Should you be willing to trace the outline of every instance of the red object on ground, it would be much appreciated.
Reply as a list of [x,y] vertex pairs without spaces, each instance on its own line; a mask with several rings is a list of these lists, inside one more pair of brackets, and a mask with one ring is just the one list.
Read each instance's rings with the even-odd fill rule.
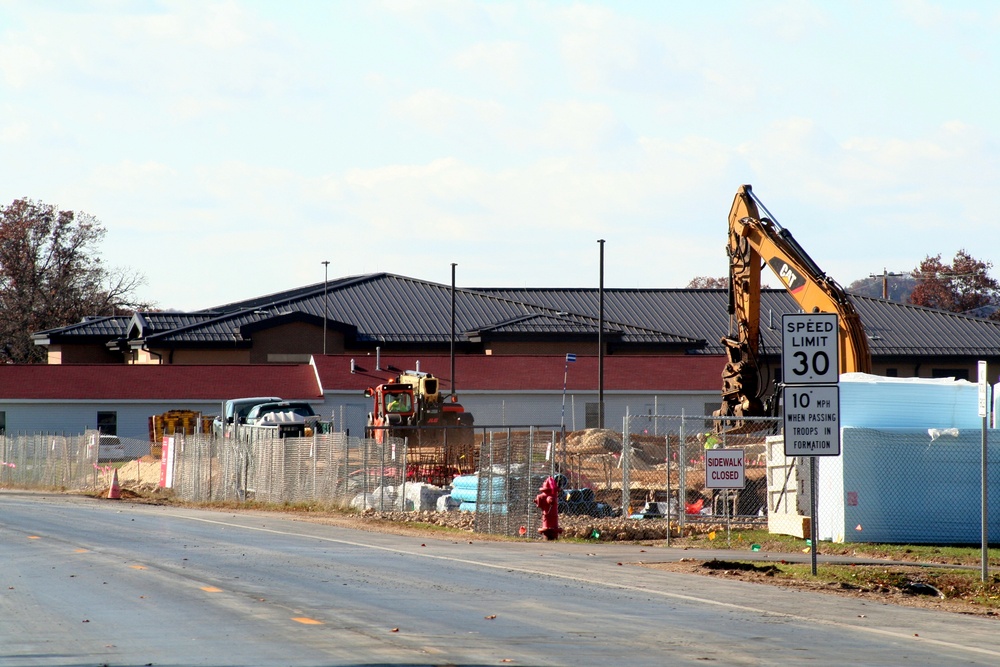
[[704,498],[700,498],[695,502],[686,504],[686,514],[699,514],[702,509],[704,505]]
[[555,478],[550,476],[544,481],[534,502],[542,510],[542,525],[537,531],[548,540],[555,540],[562,531],[558,526],[558,498],[560,492]]
[[120,499],[121,495],[118,477],[116,468],[113,473],[113,478],[111,486],[108,493],[108,499]]

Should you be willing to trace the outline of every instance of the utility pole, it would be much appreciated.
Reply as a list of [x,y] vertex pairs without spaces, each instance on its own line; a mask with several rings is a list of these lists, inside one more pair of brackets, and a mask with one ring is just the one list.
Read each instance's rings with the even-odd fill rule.
[[869,278],[882,278],[882,298],[888,300],[888,277],[897,277],[902,276],[905,274],[896,272],[890,273],[884,268],[881,276],[877,274],[870,274]]

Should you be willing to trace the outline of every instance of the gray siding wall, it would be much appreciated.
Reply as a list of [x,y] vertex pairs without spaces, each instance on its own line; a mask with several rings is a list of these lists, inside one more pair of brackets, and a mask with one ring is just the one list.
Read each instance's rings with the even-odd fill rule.
[[[543,392],[528,394],[468,391],[459,393],[459,401],[467,411],[472,413],[477,425],[539,425],[560,426],[563,404],[562,392]],[[664,392],[652,394],[618,393],[605,392],[605,427],[620,431],[627,411],[631,415],[679,415],[700,416],[705,414],[706,404],[712,404],[716,409],[721,401],[718,391]],[[326,403],[329,412],[334,414],[337,430],[346,427],[352,435],[362,435],[371,409],[370,400],[355,393],[327,392]],[[588,393],[568,392],[565,399],[565,424],[568,430],[586,429],[586,404],[598,402],[597,391]]]
[[208,415],[219,414],[221,404],[213,402],[142,402],[138,403],[82,402],[15,403],[0,403],[0,411],[6,412],[6,430],[7,434],[22,433],[41,433],[80,434],[89,429],[97,429],[97,412],[113,411],[117,413],[117,434],[122,438],[148,439],[148,421],[151,416],[173,410],[191,410]]

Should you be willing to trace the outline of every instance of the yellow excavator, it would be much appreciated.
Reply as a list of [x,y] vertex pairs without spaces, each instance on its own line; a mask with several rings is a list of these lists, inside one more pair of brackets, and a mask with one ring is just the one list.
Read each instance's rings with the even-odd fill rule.
[[[726,348],[728,361],[723,371],[722,406],[715,416],[736,418],[724,426],[722,420],[717,421],[717,429],[743,427],[742,417],[766,416],[763,399],[768,389],[762,386],[759,360],[761,272],[765,263],[773,271],[804,312],[836,313],[839,317],[839,372],[871,372],[871,358],[866,336],[861,320],[844,289],[823,272],[786,229],[782,228],[753,193],[750,185],[742,185],[735,196],[729,215],[729,236],[727,249],[730,271],[729,306],[731,335],[720,339]],[[760,216],[761,209],[768,217]]]

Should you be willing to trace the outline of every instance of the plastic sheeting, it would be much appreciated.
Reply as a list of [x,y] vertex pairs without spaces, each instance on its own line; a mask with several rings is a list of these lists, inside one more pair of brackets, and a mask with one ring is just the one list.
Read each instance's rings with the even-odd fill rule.
[[497,477],[484,477],[482,483],[483,487],[481,493],[479,488],[480,480],[478,475],[457,476],[452,483],[451,497],[464,503],[480,501],[490,503],[503,503],[507,502],[505,478]]
[[[847,428],[842,430],[843,456],[818,458],[818,538],[838,542],[975,544],[981,539],[981,474],[982,432],[980,428],[934,435],[926,431]],[[1000,467],[994,464],[1000,457],[1000,431],[990,430],[988,436],[989,488],[1000,488]],[[991,491],[988,498],[989,542],[1000,541],[1000,494]]]
[[840,376],[840,414],[842,427],[869,428],[895,427],[920,429],[933,428],[980,428],[983,420],[978,414],[978,387],[976,383],[952,378],[933,379],[923,378],[890,378],[861,373],[845,373]]

